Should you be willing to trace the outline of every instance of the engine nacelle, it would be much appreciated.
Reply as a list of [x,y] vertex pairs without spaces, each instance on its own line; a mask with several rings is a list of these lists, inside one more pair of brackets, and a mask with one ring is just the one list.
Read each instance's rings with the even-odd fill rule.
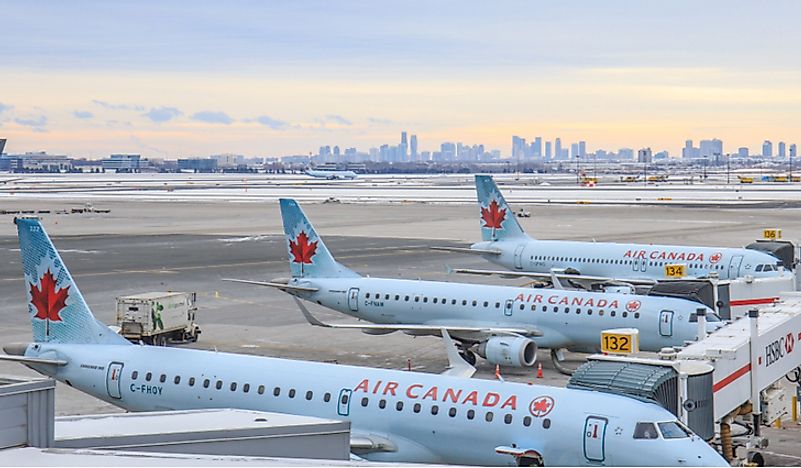
[[536,358],[537,346],[535,342],[525,337],[507,336],[495,336],[479,344],[477,352],[481,357],[493,364],[518,367],[530,367],[534,365]]

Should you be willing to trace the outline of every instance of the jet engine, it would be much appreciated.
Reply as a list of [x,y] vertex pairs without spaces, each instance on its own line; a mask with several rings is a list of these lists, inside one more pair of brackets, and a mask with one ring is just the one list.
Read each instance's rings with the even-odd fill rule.
[[476,351],[481,357],[494,364],[518,367],[529,367],[533,366],[536,360],[536,356],[537,346],[535,342],[527,338],[518,336],[495,336],[479,344]]

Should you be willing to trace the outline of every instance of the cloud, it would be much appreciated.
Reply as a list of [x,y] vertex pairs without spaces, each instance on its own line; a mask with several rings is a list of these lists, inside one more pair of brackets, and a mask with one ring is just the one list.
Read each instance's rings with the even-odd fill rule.
[[234,119],[225,113],[221,111],[201,111],[191,116],[192,119],[208,123],[219,124],[223,124],[228,125],[234,122]]
[[13,109],[13,106],[0,103],[0,114],[2,113],[10,110]]
[[98,100],[92,100],[92,104],[93,103],[104,108],[108,110],[131,110],[140,112],[145,110],[144,106],[132,104],[124,104],[110,103],[106,101]]
[[289,126],[289,123],[281,120],[274,119],[268,116],[260,116],[253,120],[263,125],[267,126],[273,129],[278,130],[286,128]]
[[353,122],[340,115],[330,114],[329,114],[324,117],[327,121],[336,123],[341,125],[350,126],[354,123]]
[[25,118],[19,118],[13,119],[17,124],[30,127],[37,132],[45,132],[46,130],[45,126],[46,126],[48,120],[46,116],[42,115],[38,115],[40,116]]
[[88,111],[83,111],[77,110],[73,112],[73,116],[79,119],[84,119],[82,120],[90,119],[94,117],[93,113]]
[[147,117],[152,121],[158,123],[166,122],[183,114],[181,111],[173,107],[159,107],[157,108],[151,108],[151,110],[143,115]]
[[367,119],[369,124],[376,125],[395,125],[398,123],[390,119],[375,117],[370,117]]

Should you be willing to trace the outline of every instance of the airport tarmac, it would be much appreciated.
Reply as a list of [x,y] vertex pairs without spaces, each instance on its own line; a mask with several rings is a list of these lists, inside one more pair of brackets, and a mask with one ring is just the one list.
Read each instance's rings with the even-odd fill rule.
[[[54,214],[81,205],[77,200],[3,199],[3,210],[51,210],[40,216],[98,319],[113,324],[116,296],[159,290],[198,291],[198,321],[204,330],[195,348],[371,366],[441,372],[447,363],[440,339],[402,335],[371,336],[355,331],[330,330],[308,326],[289,295],[271,289],[225,282],[221,278],[268,280],[289,275],[277,202],[253,203],[97,200],[93,208],[110,209],[110,213]],[[483,269],[491,266],[481,258],[429,250],[432,245],[460,246],[479,239],[478,208],[472,204],[402,203],[384,204],[316,203],[303,206],[336,259],[364,275],[519,285],[514,280],[448,275],[446,265]],[[795,209],[729,208],[689,208],[666,206],[564,205],[516,204],[532,213],[531,218],[520,219],[525,229],[534,237],[589,240],[657,242],[677,244],[741,246],[758,238],[766,227],[781,227],[789,240],[801,238],[801,212]],[[0,343],[30,341],[30,332],[13,215],[0,216]],[[768,429],[773,444],[766,452],[770,465],[801,465],[799,426],[787,424],[785,430]],[[59,384],[57,394],[58,415],[120,411],[113,407]],[[502,369],[508,380],[564,385],[566,378],[554,370],[546,352],[539,352],[546,378],[538,380],[532,370]],[[353,322],[351,318],[311,305],[312,312],[325,321]],[[16,364],[0,363],[0,374],[35,375],[32,371]],[[480,361],[478,378],[494,378],[494,368]],[[577,366],[582,356],[573,355]]]

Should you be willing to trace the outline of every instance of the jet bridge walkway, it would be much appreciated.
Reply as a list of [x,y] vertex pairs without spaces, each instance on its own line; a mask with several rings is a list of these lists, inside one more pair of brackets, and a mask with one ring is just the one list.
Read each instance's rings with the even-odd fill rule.
[[[736,446],[744,446],[747,461],[759,464],[762,458],[758,450],[767,446],[767,440],[761,436],[760,426],[769,424],[787,414],[790,408],[787,385],[782,385],[783,378],[801,368],[801,292],[783,293],[775,305],[750,312],[702,339],[681,349],[664,349],[657,358],[626,356],[594,355],[574,373],[567,386],[622,394],[657,402],[673,413],[698,435],[719,444],[725,457],[732,462],[736,460]],[[750,428],[745,434],[738,437],[732,436],[732,424]]]

